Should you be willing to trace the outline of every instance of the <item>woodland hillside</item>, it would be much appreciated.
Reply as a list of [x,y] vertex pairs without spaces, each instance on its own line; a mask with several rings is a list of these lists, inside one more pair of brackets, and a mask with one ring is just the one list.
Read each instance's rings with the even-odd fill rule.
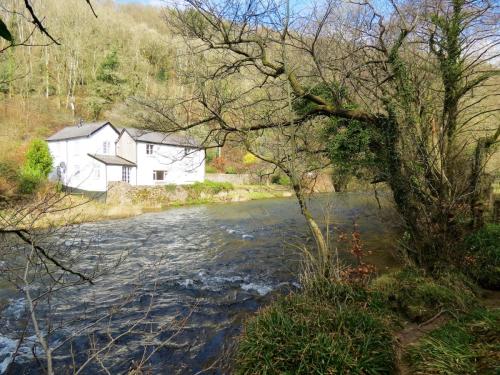
[[[165,21],[166,11],[157,8],[138,5],[119,5],[111,1],[105,1],[95,4],[97,19],[83,1],[74,0],[64,1],[64,6],[57,0],[33,2],[48,29],[60,45],[55,44],[37,30],[32,33],[26,48],[11,48],[0,54],[0,147],[2,151],[0,158],[2,172],[0,178],[0,190],[6,191],[12,188],[8,179],[22,163],[27,145],[32,138],[44,138],[61,127],[81,120],[88,121],[104,119],[124,125],[136,124],[127,109],[127,98],[134,96],[143,97],[173,95],[179,90],[183,90],[182,79],[176,75],[176,65],[190,63],[183,56],[185,44],[170,32]],[[16,40],[25,40],[34,29],[21,2],[8,0],[3,6],[11,10],[15,9],[20,13],[2,12],[2,17]]]
[[[45,137],[62,127],[82,120],[89,121],[105,119],[117,124],[139,126],[138,109],[145,106],[136,106],[135,98],[149,100],[187,98],[198,83],[193,79],[206,63],[227,59],[227,54],[200,56],[192,51],[196,48],[195,35],[182,35],[173,26],[174,10],[135,4],[119,4],[110,0],[93,3],[97,18],[84,1],[74,0],[64,1],[64,7],[59,0],[33,1],[33,6],[54,38],[55,42],[33,27],[24,5],[17,0],[7,0],[0,13],[17,41],[26,41],[25,48],[10,48],[0,54],[0,146],[3,151],[0,156],[0,190],[3,194],[14,189],[16,172],[23,161],[27,146],[32,139]],[[245,150],[231,147],[231,142],[226,142],[224,158],[215,159],[209,171],[235,173],[245,168]],[[225,85],[245,90],[245,70],[236,81],[227,78]],[[500,162],[498,152],[488,164],[488,170],[497,174]],[[493,126],[487,121],[482,121],[479,134]],[[495,101],[496,95],[491,95],[485,102]],[[209,161],[216,155],[214,150],[209,152]],[[2,40],[1,49],[8,44]],[[302,58],[297,54],[297,62]],[[196,107],[192,111],[196,117]]]
[[[150,373],[299,374],[498,374],[500,311],[500,106],[500,4],[493,0],[177,0],[166,8],[121,4],[119,0],[5,0],[0,3],[0,309],[0,354],[0,373],[120,373],[133,375]],[[64,126],[103,119],[118,125],[193,136],[201,146],[149,140],[133,164],[129,154],[108,155],[115,135],[98,140],[104,155],[79,154],[65,160],[70,164],[94,156],[118,172],[113,179],[92,168],[93,178],[112,190],[104,202],[77,195],[67,188],[65,162],[59,163],[60,181],[48,181],[58,151],[42,139]],[[214,181],[210,175],[193,180],[163,179],[176,156],[149,169],[150,182],[132,181],[130,169],[139,167],[139,156],[162,155],[148,143],[175,146],[183,160],[193,148],[200,157],[193,169],[232,174],[252,172],[260,186]],[[235,204],[170,210],[117,221],[108,220],[184,204],[202,204],[215,201]],[[331,182],[336,193],[315,196],[312,187],[321,179]],[[235,201],[276,197],[277,191],[296,200],[270,200],[254,206]],[[65,141],[67,155],[84,148]],[[77,164],[73,176],[88,177]],[[353,192],[354,183],[370,191]],[[105,218],[105,223],[76,224]],[[288,187],[265,186],[264,181]]]

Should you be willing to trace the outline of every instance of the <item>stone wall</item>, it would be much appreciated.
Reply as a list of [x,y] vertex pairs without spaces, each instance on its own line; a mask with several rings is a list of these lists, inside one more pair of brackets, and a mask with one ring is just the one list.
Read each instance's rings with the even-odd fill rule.
[[[270,179],[269,177],[261,179],[257,175],[249,174],[232,174],[210,173],[205,175],[205,180],[217,182],[228,182],[234,185],[261,185],[268,184]],[[308,191],[315,193],[333,192],[334,189],[330,175],[325,173],[312,173],[305,177],[303,183]]]
[[231,183],[235,185],[244,185],[259,184],[259,177],[251,174],[234,174],[212,173],[205,173],[205,180],[216,182],[226,182]]
[[335,190],[333,185],[331,176],[327,174],[323,173],[315,174],[317,173],[311,173],[306,176],[302,182],[306,190],[306,192],[319,193],[334,192]]
[[162,205],[173,202],[184,203],[188,200],[188,193],[184,187],[180,186],[167,185],[151,186],[133,186],[124,182],[111,182],[108,187],[106,203],[112,205],[132,205],[139,204],[153,207],[158,205]]
[[113,182],[108,185],[108,190],[106,204],[113,206],[141,206],[147,208],[160,208],[168,206],[180,205],[193,203],[214,202],[236,202],[254,199],[278,197],[288,197],[292,195],[288,189],[281,187],[279,189],[265,186],[253,186],[241,187],[229,190],[215,191],[209,187],[186,185],[132,186],[124,182]]

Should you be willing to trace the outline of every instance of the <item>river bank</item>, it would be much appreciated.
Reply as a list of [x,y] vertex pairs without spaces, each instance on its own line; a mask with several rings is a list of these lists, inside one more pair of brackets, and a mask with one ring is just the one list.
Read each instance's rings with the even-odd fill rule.
[[107,194],[90,197],[83,194],[62,194],[55,206],[35,223],[35,227],[39,228],[126,218],[133,217],[146,213],[160,211],[175,207],[203,204],[212,204],[239,202],[276,198],[285,198],[290,197],[294,194],[288,187],[277,185],[233,185],[229,183],[207,182],[190,185],[168,185],[152,187],[132,187],[127,184],[118,182],[111,185]]
[[[113,269],[94,284],[60,289],[50,298],[60,327],[52,336],[55,341],[70,337],[72,344],[56,348],[57,368],[73,364],[65,355],[77,346],[84,354],[89,336],[103,337],[101,333],[118,335],[122,332],[123,322],[138,319],[148,308],[152,323],[166,328],[162,338],[174,337],[168,345],[151,358],[151,373],[195,373],[204,370],[225,353],[240,335],[242,321],[276,298],[276,293],[285,294],[297,288],[302,257],[297,246],[308,242],[307,228],[295,199],[257,199],[239,203],[194,205],[174,208],[118,220],[106,220],[49,231],[43,242],[47,248],[69,252],[78,256],[78,263],[73,263],[80,270],[92,270],[98,261],[100,270]],[[312,196],[310,204],[312,212],[320,217],[327,209],[336,227],[345,232],[350,231],[355,220],[358,225],[371,262],[381,269],[397,267],[396,259],[388,251],[398,235],[398,223],[385,196],[381,196],[382,212],[372,193],[339,193],[334,195],[321,194]],[[26,303],[21,293],[15,290],[4,297],[6,308],[1,311],[0,340],[15,344],[22,335]],[[142,357],[144,337],[152,332],[149,324],[137,329],[117,344],[117,350],[107,360],[111,373],[125,373],[131,361]],[[32,341],[22,343],[16,362],[18,373],[39,369],[31,354]],[[131,293],[130,302],[110,319],[98,320]],[[0,364],[17,347],[13,344],[0,353]],[[177,326],[169,327],[168,322],[185,320],[186,324],[179,334]],[[39,313],[42,318],[47,305],[39,304]],[[339,256],[347,261],[352,257],[343,251]],[[154,296],[153,305],[149,309],[150,296]],[[33,336],[32,329],[24,337]]]
[[275,374],[287,373],[306,374],[316,373],[401,374],[496,374],[500,346],[499,333],[500,314],[498,297],[484,299],[481,290],[462,274],[455,272],[448,272],[431,276],[420,270],[412,268],[404,268],[378,277],[367,284],[337,282],[327,279],[317,279],[304,285],[300,291],[280,297],[246,321],[236,350],[234,374],[258,373]]
[[[394,374],[497,374],[500,355],[500,294],[499,250],[500,230],[499,224],[489,224],[465,238],[457,252],[466,262],[455,262],[431,271],[402,263],[398,269],[385,273],[369,271],[368,263],[342,269],[337,278],[324,274],[321,268],[313,268],[302,276],[302,288],[285,296],[281,296],[245,322],[236,351],[234,374],[260,373],[273,374],[289,373],[302,374],[321,373]],[[332,262],[331,269],[335,269],[336,264]]]

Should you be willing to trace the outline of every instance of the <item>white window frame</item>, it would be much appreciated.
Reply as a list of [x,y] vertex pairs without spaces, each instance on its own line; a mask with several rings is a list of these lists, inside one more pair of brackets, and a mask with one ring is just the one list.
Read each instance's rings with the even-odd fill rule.
[[111,150],[110,151],[111,146],[110,148],[110,142],[108,141],[103,141],[103,154],[107,155],[110,154]]
[[131,167],[126,166],[122,166],[122,181],[125,182],[130,183],[130,181]]
[[149,156],[153,155],[154,149],[154,145],[149,143],[147,144],[146,145],[146,155],[150,155]]
[[[165,170],[153,170],[153,181],[165,181],[165,178],[167,174],[167,171]],[[157,179],[157,172],[161,172],[163,175],[163,179]]]

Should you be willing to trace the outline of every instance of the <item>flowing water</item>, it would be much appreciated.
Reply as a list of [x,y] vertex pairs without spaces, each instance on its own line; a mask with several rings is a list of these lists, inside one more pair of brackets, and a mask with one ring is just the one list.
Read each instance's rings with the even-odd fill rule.
[[[105,365],[111,366],[112,374],[126,372],[132,362],[157,349],[147,362],[153,374],[195,374],[222,358],[240,331],[242,320],[277,295],[299,287],[297,275],[300,268],[300,257],[295,247],[308,242],[305,224],[294,199],[274,199],[230,204],[206,205],[171,209],[127,219],[80,225],[56,238],[62,245],[79,243],[82,259],[78,269],[92,266],[98,261],[109,266],[126,255],[118,266],[92,286],[86,285],[59,291],[52,297],[50,318],[53,330],[49,339],[51,347],[62,346],[54,352],[56,365],[84,362],[92,342],[101,347],[111,338],[123,334],[108,355],[103,354]],[[329,213],[336,231],[351,231],[354,220],[359,224],[369,260],[382,270],[396,265],[393,255],[397,223],[387,200],[380,211],[372,194],[348,193],[316,197],[311,201],[313,211],[318,214]],[[5,288],[0,296],[5,306],[0,313],[0,375],[11,360],[27,318],[25,297]],[[25,340],[19,347],[12,373],[39,374],[41,370],[34,360],[32,350],[37,337],[29,330],[24,333]],[[82,372],[92,374],[103,370],[95,363]],[[39,307],[40,317],[47,316],[47,311]],[[210,370],[205,373],[224,373],[224,370]],[[65,340],[72,336],[71,347]],[[133,331],[124,332],[134,324]],[[122,306],[111,311],[112,306]]]

